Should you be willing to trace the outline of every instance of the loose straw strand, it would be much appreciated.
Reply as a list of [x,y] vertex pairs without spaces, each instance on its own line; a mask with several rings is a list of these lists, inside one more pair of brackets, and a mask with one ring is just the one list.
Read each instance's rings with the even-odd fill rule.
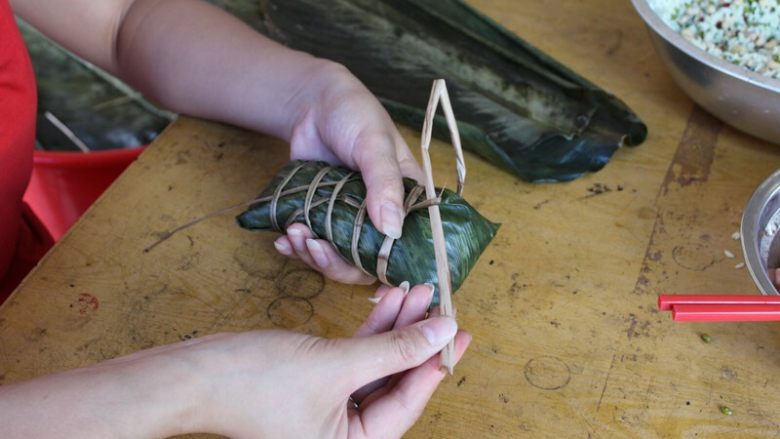
[[462,197],[464,189],[466,174],[465,162],[458,129],[457,124],[451,105],[444,80],[442,80],[442,87],[440,95],[442,106],[450,133],[452,144],[455,150],[456,156],[457,188],[458,195]]
[[[432,125],[438,103],[441,102],[452,138],[453,145],[456,151],[456,168],[458,176],[458,194],[462,193],[465,179],[465,167],[456,123],[447,92],[444,79],[438,79],[434,81],[424,120],[421,138],[421,145],[423,168],[425,175],[425,186],[427,198],[432,199],[437,197],[434,182],[429,149],[432,136]],[[451,281],[444,234],[440,212],[438,204],[434,204],[428,207],[435,254],[438,280],[440,304],[440,312],[442,316],[454,318],[451,294]],[[454,338],[445,347],[441,353],[441,367],[446,368],[449,373],[453,374],[455,357]]]

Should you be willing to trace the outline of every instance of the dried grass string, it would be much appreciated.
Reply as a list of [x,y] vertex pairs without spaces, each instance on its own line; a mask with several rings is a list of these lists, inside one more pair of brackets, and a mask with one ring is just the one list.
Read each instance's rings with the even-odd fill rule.
[[[359,247],[360,239],[367,212],[367,205],[365,199],[358,201],[351,195],[339,195],[345,185],[360,178],[359,174],[352,172],[338,180],[330,181],[326,180],[327,174],[335,168],[327,166],[318,172],[309,184],[285,190],[285,187],[303,167],[298,165],[285,177],[271,197],[266,197],[260,201],[270,201],[269,208],[269,220],[276,231],[284,232],[287,227],[299,220],[301,216],[317,238],[324,239],[336,246],[332,226],[333,222],[332,218],[336,202],[340,201],[356,210],[350,243],[350,252],[351,260],[344,258],[369,276],[376,277],[384,284],[393,286],[387,278],[387,272],[389,259],[395,239],[385,235],[377,255],[376,266],[376,273],[371,273],[366,270],[359,253]],[[417,185],[411,189],[404,200],[403,211],[404,217],[414,211],[426,208],[440,203],[441,198],[437,196],[431,199],[423,199],[424,186]],[[304,206],[292,212],[284,220],[284,227],[279,226],[278,209],[279,201],[281,197],[294,195],[306,191]],[[325,215],[325,237],[320,236],[314,231],[311,221],[311,210],[327,203],[327,209]],[[334,186],[331,193],[323,196],[318,195],[318,189]]]
[[[423,168],[425,175],[425,184],[426,194],[430,199],[436,196],[429,150],[432,134],[432,127],[437,107],[440,101],[451,136],[451,141],[455,150],[458,194],[462,196],[465,182],[466,172],[465,163],[456,120],[454,116],[444,80],[438,79],[434,81],[424,120],[421,138],[421,145]],[[451,295],[451,281],[444,234],[438,205],[430,205],[428,209],[430,219],[436,262],[440,303],[440,315],[455,318]],[[440,363],[442,368],[446,368],[449,373],[453,374],[455,359],[454,338],[442,349]]]

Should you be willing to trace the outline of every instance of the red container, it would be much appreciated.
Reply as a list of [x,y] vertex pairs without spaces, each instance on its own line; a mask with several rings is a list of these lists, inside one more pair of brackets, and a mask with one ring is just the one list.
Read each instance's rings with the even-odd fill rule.
[[59,240],[85,211],[143,150],[143,148],[125,148],[85,153],[69,152],[35,151],[34,156],[32,178],[23,199],[47,230],[55,241]]

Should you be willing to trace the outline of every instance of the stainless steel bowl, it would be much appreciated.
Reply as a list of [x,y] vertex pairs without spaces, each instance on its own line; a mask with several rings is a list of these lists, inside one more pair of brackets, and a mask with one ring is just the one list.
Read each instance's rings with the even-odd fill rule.
[[646,0],[632,0],[634,7],[649,28],[653,44],[675,81],[694,101],[723,121],[743,131],[769,141],[780,144],[780,80],[774,79],[752,72],[709,54],[694,45],[664,23],[651,7]]
[[780,267],[780,241],[780,220],[780,171],[777,171],[766,179],[755,191],[743,213],[741,228],[741,240],[746,264],[756,284],[762,293],[766,295],[779,295],[768,274],[768,267]]

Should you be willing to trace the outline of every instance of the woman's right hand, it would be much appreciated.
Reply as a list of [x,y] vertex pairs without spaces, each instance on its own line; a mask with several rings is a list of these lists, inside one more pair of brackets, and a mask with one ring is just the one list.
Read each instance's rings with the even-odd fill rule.
[[380,301],[353,338],[327,339],[283,331],[259,331],[247,333],[218,335],[203,341],[186,354],[187,362],[194,364],[205,386],[198,430],[213,432],[236,438],[400,438],[416,421],[445,374],[439,367],[439,351],[455,336],[456,358],[460,359],[471,339],[467,333],[458,331],[453,318],[425,316],[432,297],[432,287],[423,284],[407,292],[402,288],[385,288]]
[[91,366],[0,387],[0,420],[4,438],[91,438],[124,437],[153,438],[199,432],[215,433],[237,438],[400,438],[415,422],[446,373],[440,370],[438,352],[455,336],[456,359],[460,359],[470,341],[470,334],[458,330],[452,318],[425,316],[432,297],[432,287],[423,285],[410,289],[381,287],[377,295],[383,297],[353,338],[327,339],[285,331],[260,331],[211,335],[175,344],[153,348]]

